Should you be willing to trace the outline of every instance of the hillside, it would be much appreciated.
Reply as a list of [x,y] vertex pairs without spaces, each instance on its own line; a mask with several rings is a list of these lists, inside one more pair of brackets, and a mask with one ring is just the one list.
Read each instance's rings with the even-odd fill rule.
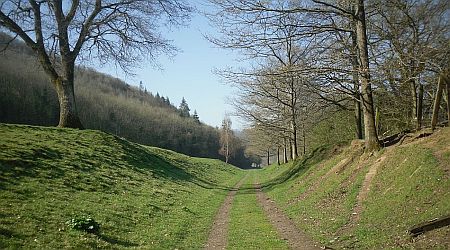
[[373,249],[407,247],[449,249],[450,226],[432,231],[413,239],[409,236],[408,231],[414,225],[448,215],[450,210],[450,128],[444,128],[427,137],[423,137],[424,131],[407,135],[402,143],[384,149],[374,155],[363,154],[362,141],[354,141],[350,147],[322,147],[303,159],[281,167],[273,166],[255,172],[256,180],[263,184],[263,189],[299,227],[325,246],[336,248],[368,248]]
[[[148,91],[128,84],[121,80],[85,67],[77,67],[75,74],[75,91],[80,118],[86,128],[100,130],[121,136],[138,143],[165,148],[190,155],[203,157],[218,158],[219,140],[218,131],[214,128],[201,123],[191,117],[182,117],[179,111],[170,101],[168,97],[161,97]],[[45,126],[54,126],[58,124],[59,114],[59,106],[56,92],[34,56],[21,42],[17,42],[6,51],[1,52],[0,71],[0,122],[27,124]],[[0,35],[0,42],[5,39]]]
[[[98,131],[65,129],[30,126],[0,124],[0,248],[24,248],[45,249],[76,248],[80,249],[93,248],[121,248],[128,247],[173,249],[177,247],[185,249],[200,248],[207,238],[210,225],[219,206],[228,191],[243,175],[243,171],[217,160],[193,158],[170,151],[136,144],[115,136]],[[89,215],[101,224],[100,236],[78,232],[67,227],[66,222],[71,219]]]
[[[191,112],[176,107],[168,97],[164,97],[149,91],[141,85],[139,87],[130,85],[122,80],[83,66],[78,66],[75,71],[75,92],[80,119],[86,128],[98,130],[117,135],[133,142],[171,150],[191,156],[219,159],[223,158],[219,153],[219,130],[200,121],[201,117],[195,114],[193,106]],[[33,53],[21,41],[15,41],[4,51],[0,51],[0,114],[0,123],[26,124],[44,126],[54,126],[58,124],[59,116],[59,106],[56,92],[50,82]],[[251,159],[244,154],[245,147],[237,137],[238,144],[236,152],[230,161],[234,165],[244,168],[251,166]],[[0,50],[5,42],[10,40],[10,36],[0,32]]]

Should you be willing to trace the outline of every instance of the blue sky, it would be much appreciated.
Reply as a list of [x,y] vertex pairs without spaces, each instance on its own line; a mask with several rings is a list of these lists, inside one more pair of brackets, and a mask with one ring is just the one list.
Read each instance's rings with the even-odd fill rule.
[[[150,63],[142,62],[140,68],[136,68],[135,72],[136,76],[126,76],[120,69],[108,68],[98,69],[101,71],[122,79],[132,85],[138,85],[141,80],[147,89],[154,94],[158,93],[163,96],[168,96],[171,102],[178,107],[183,97],[185,98],[191,110],[191,115],[195,109],[200,117],[200,120],[212,126],[220,126],[224,115],[233,111],[232,107],[229,103],[229,99],[234,91],[230,85],[226,84],[216,75],[212,72],[214,68],[225,68],[231,66],[236,65],[237,54],[231,51],[221,49],[217,48],[203,37],[204,34],[214,34],[214,28],[210,27],[206,18],[200,14],[194,12],[192,18],[190,25],[184,28],[175,28],[170,33],[164,34],[165,38],[173,40],[173,44],[181,50],[176,56],[171,59],[164,56],[158,57],[158,63],[162,66],[163,70],[152,68]],[[232,118],[234,129],[241,129],[242,125],[237,118]],[[196,4],[198,8],[204,8],[200,4]],[[188,1],[191,3],[195,1]]]

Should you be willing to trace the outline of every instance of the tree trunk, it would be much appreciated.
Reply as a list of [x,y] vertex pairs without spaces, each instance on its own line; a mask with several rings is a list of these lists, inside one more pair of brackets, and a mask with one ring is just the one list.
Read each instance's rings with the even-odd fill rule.
[[284,164],[288,163],[288,154],[287,143],[286,139],[284,139],[284,143],[283,156],[283,160]]
[[303,157],[306,153],[306,135],[304,123],[303,123],[302,127],[302,131],[303,147]]
[[280,146],[278,146],[277,149],[277,165],[280,165],[281,164],[280,159]]
[[357,5],[356,12],[356,29],[357,43],[359,52],[360,64],[360,69],[359,69],[361,84],[361,91],[363,104],[364,116],[365,140],[365,150],[368,152],[375,151],[380,149],[380,144],[378,140],[378,137],[375,124],[375,116],[369,70],[368,50],[367,45],[366,25],[365,21],[364,0],[356,0]]
[[423,101],[424,89],[423,84],[420,84],[419,82],[419,88],[417,104],[417,122],[416,127],[419,131],[422,127],[423,113]]
[[378,135],[380,132],[381,125],[380,122],[380,114],[378,108],[375,108],[375,125],[377,133]]
[[297,145],[296,140],[293,140],[291,147],[291,159],[294,160],[297,158]]
[[412,110],[411,108],[412,114],[412,118],[413,124],[415,123],[417,127],[417,123],[418,117],[417,118],[418,110],[418,100],[417,96],[416,83],[414,79],[410,79],[412,80],[409,80],[410,84],[411,98]]
[[[355,32],[351,32],[352,42],[352,52],[351,61],[353,73],[352,72],[352,77],[354,96],[355,116],[356,134],[356,138],[359,139],[363,139],[362,124],[362,120],[361,99],[360,86],[359,82],[358,71],[359,66],[358,63],[357,37]],[[356,25],[354,22],[355,28],[356,30]]]
[[292,141],[292,146],[291,144],[292,149],[291,151],[292,155],[292,159],[295,160],[296,159],[298,155],[297,128],[297,122],[296,97],[296,93],[294,85],[294,79],[295,78],[291,77],[290,84],[290,106],[291,118],[290,116],[291,121]]
[[356,100],[354,101],[355,109],[355,116],[356,134],[356,138],[359,139],[363,139],[362,120],[362,113],[360,96],[359,93],[355,98]]
[[434,130],[438,120],[439,111],[441,98],[444,86],[444,84],[443,82],[444,80],[441,74],[438,78],[438,86],[434,103],[433,107],[433,111],[431,125],[432,130]]
[[447,126],[450,127],[450,82],[448,78],[448,76],[447,76],[446,80],[446,84],[447,100]]
[[73,78],[68,80],[64,80],[60,78],[57,78],[52,81],[56,89],[58,96],[60,108],[60,117],[58,127],[62,127],[75,128],[83,129],[83,126],[78,116],[77,111],[74,92],[74,83]]
[[442,75],[444,83],[442,83],[446,86],[442,86],[446,89],[446,98],[447,116],[447,126],[450,127],[450,68],[447,68],[447,69]]
[[294,122],[293,120],[291,130],[292,128],[292,134],[293,136],[291,148],[292,158],[294,161],[297,157],[298,155],[297,148],[298,150],[297,139],[297,130],[295,120]]
[[229,159],[229,151],[228,142],[227,140],[226,153],[226,163],[228,163]]

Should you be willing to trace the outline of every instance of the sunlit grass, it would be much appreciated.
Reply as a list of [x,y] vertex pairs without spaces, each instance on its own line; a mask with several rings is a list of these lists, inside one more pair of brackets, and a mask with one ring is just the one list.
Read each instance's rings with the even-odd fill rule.
[[[74,248],[78,249],[93,248],[196,249],[202,248],[215,215],[225,196],[245,172],[216,160],[193,158],[170,151],[138,145],[114,136],[97,131],[50,128],[0,124],[0,248],[26,248],[43,249]],[[372,248],[401,247],[442,248],[441,240],[448,235],[448,230],[437,230],[420,243],[412,243],[406,231],[413,225],[447,214],[450,209],[450,182],[448,176],[450,161],[450,129],[445,129],[435,135],[416,142],[386,149],[373,156],[356,157],[352,148],[339,152],[329,147],[322,147],[310,155],[289,164],[250,171],[233,203],[228,238],[229,249],[287,249],[286,242],[280,238],[257,202],[252,183],[259,182],[267,194],[296,223],[299,228],[324,245],[335,247]],[[361,220],[346,229],[366,173],[379,157],[387,157],[379,165],[367,198],[362,204]],[[100,234],[95,235],[69,229],[66,222],[77,215],[89,215],[101,224]],[[335,173],[329,170],[342,161],[354,157],[353,161]],[[296,201],[300,195],[304,198]]]
[[[325,152],[331,150],[318,151],[290,165],[271,166],[261,171],[254,171],[255,178],[259,179],[268,195],[272,199],[293,219],[299,228],[324,245],[340,248],[349,247],[378,249],[388,247],[407,247],[418,246],[427,248],[431,246],[439,248],[446,237],[445,229],[432,234],[427,240],[414,245],[407,230],[414,225],[438,217],[447,215],[450,210],[450,182],[448,176],[450,161],[449,155],[450,129],[444,129],[432,137],[423,139],[423,142],[417,142],[394,147],[371,156],[365,155],[356,158],[348,165],[337,173],[328,171],[342,160],[354,156],[354,149],[349,148],[333,156]],[[346,225],[351,221],[353,209],[357,202],[357,197],[363,183],[365,175],[379,157],[387,157],[381,163],[370,187],[368,198],[363,202],[361,218],[355,225]],[[295,201],[303,193],[303,199]]]
[[[217,210],[231,186],[241,178],[243,171],[215,160],[193,158],[162,149],[146,147],[97,131],[6,125],[1,124],[0,132],[0,248],[33,248],[37,249],[58,248],[122,248],[127,247],[172,249],[177,248],[201,248],[207,238],[210,225]],[[94,235],[72,230],[65,223],[76,215],[90,215],[101,224],[100,235]]]
[[237,193],[234,199],[231,214],[228,237],[228,249],[288,249],[287,242],[280,238],[276,230],[268,219],[257,200],[255,190],[253,189],[254,179],[252,173]]
[[[404,245],[409,244],[408,230],[414,225],[439,217],[448,215],[450,208],[450,183],[448,176],[440,166],[432,151],[420,145],[413,145],[396,149],[382,166],[374,181],[373,186],[365,203],[360,227],[355,232],[361,246],[362,242],[366,246],[375,248],[384,245],[388,242],[392,246]],[[447,161],[448,166],[450,166],[450,161]]]

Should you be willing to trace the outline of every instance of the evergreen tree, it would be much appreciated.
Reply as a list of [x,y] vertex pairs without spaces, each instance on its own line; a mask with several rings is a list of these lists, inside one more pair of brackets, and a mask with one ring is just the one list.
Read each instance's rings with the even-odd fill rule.
[[142,81],[140,81],[139,86],[139,92],[142,92],[140,93],[144,92],[144,86]]
[[196,122],[200,123],[199,117],[197,112],[198,111],[194,110],[193,118]]
[[190,109],[186,101],[183,96],[181,103],[179,107],[180,115],[183,117],[190,117]]

